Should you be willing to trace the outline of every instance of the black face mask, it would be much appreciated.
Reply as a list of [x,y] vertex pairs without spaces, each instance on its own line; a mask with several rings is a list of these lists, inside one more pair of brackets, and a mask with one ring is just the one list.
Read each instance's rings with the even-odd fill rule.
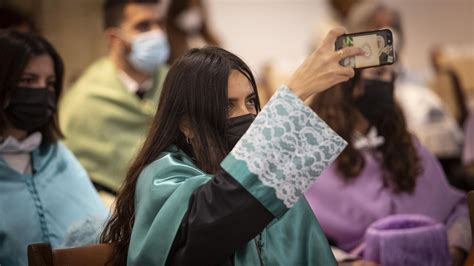
[[246,115],[239,116],[237,117],[229,118],[227,122],[227,127],[225,136],[229,150],[229,151],[233,149],[233,148],[248,129],[255,119],[256,116],[253,114],[248,114]]
[[362,114],[369,122],[371,124],[376,127],[382,123],[386,115],[393,112],[394,104],[394,95],[393,97],[394,90],[393,81],[390,82],[378,80],[363,80],[364,88],[364,94],[354,100],[354,103],[357,108]]
[[14,90],[9,103],[5,110],[9,121],[16,128],[28,131],[33,131],[45,125],[49,120],[56,109],[56,96],[54,92],[46,88],[33,88],[19,87]]

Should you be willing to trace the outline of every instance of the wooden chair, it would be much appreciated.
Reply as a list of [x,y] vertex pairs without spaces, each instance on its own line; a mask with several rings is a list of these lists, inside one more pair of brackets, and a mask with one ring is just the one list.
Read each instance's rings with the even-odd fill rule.
[[[474,191],[470,191],[468,194],[468,202],[470,218],[471,228],[471,232],[472,240],[474,240]],[[467,260],[466,258],[465,266],[473,266],[474,264],[474,246],[471,242],[471,249],[469,253]]]
[[29,266],[82,266],[86,265],[91,266],[104,266],[109,258],[112,251],[112,246],[108,244],[99,244],[81,247],[60,249],[52,249],[48,243],[39,243],[35,244],[28,245],[28,258]]

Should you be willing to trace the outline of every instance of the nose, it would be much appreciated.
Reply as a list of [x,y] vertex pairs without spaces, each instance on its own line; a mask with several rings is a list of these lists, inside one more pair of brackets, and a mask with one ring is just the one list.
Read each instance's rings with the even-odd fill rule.
[[239,104],[239,106],[235,108],[234,109],[231,117],[236,117],[245,115],[250,114],[252,113],[250,111],[245,104],[244,102],[243,104]]
[[38,86],[41,88],[49,87],[48,81],[45,79],[41,79],[39,82]]
[[157,22],[158,23],[153,23],[151,26],[150,30],[153,31],[162,31],[162,32],[164,31],[164,27],[161,24]]

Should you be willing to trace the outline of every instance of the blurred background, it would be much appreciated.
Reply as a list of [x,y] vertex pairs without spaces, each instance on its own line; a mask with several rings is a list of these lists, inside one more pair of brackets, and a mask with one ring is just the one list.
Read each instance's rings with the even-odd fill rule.
[[[206,0],[210,25],[220,40],[223,47],[243,57],[257,74],[261,73],[264,66],[270,64],[283,73],[290,71],[310,52],[315,34],[322,35],[321,30],[331,18],[332,11],[327,0]],[[435,45],[448,46],[453,60],[457,60],[456,64],[463,64],[461,78],[467,87],[473,88],[474,69],[473,65],[465,62],[474,57],[474,0],[387,0],[381,1],[400,12],[405,33],[405,44],[403,60],[406,67],[419,73],[419,77],[427,81],[434,76],[430,63],[430,51]],[[102,37],[101,0],[1,0],[0,5],[9,5],[19,8],[31,16],[41,32],[58,48],[67,65],[67,82],[75,79],[85,67],[106,52],[105,38]]]
[[[398,62],[390,67],[392,93],[399,104],[405,118],[399,125],[403,129],[407,128],[423,146],[439,160],[442,170],[437,164],[433,166],[443,179],[445,174],[451,185],[465,192],[474,190],[474,0],[172,0],[160,0],[166,5],[162,12],[167,12],[167,37],[171,47],[170,64],[189,48],[207,45],[220,46],[242,57],[251,67],[257,79],[260,101],[264,104],[279,85],[285,82],[292,72],[322,41],[331,28],[344,25],[349,33],[390,27],[394,34],[394,46]],[[11,18],[1,8],[6,7],[18,10],[29,20],[30,25],[13,25],[18,29],[29,27],[47,38],[61,54],[66,66],[65,91],[69,89],[91,64],[108,53],[108,45],[114,49],[113,43],[106,40],[103,28],[102,7],[104,0],[0,0],[0,25]],[[137,85],[134,92],[139,98],[134,104],[143,117],[152,116],[155,110],[142,101],[145,93],[150,90],[150,76],[145,75],[148,79],[132,81],[132,85]],[[424,202],[438,208],[443,199],[433,192],[434,179],[428,179],[427,192],[423,200],[413,197],[408,205]],[[109,206],[113,204],[115,191],[95,182],[105,203]],[[462,216],[462,223],[453,233],[469,243],[467,216]],[[95,88],[96,80],[75,91],[90,93],[83,88],[91,88],[92,92],[102,91],[100,86]],[[80,114],[85,101],[72,108],[70,113]],[[111,143],[130,157],[132,153],[116,143]],[[131,85],[123,77],[124,70],[120,69],[121,85]],[[124,132],[136,130],[122,121],[116,120],[124,125]],[[467,254],[465,248],[459,257],[461,262]],[[82,117],[87,125],[89,118],[86,111]],[[113,109],[117,106],[107,106],[105,101],[98,105]],[[107,117],[108,113],[97,107],[98,112]],[[67,106],[79,101],[74,96]],[[96,130],[86,130],[80,133],[85,135]],[[460,202],[460,208],[466,208],[465,202]],[[471,246],[471,255],[474,260],[474,247]],[[95,71],[99,76],[105,76],[102,71]],[[338,122],[343,121],[346,117],[337,117]],[[118,105],[121,112],[128,109]],[[97,124],[102,125],[100,119],[96,119]],[[143,127],[148,128],[148,119]],[[434,196],[439,202],[432,202]],[[185,3],[186,8],[178,9]],[[116,157],[107,155],[107,159]],[[73,117],[73,124],[78,121]],[[113,169],[117,168],[114,160]],[[136,140],[133,134],[130,139]]]
[[[257,79],[263,105],[276,88],[282,84],[303,59],[321,43],[322,39],[331,28],[342,24],[349,32],[364,31],[368,29],[389,27],[395,31],[395,48],[398,58],[397,68],[401,74],[400,82],[409,85],[407,90],[400,90],[398,97],[408,121],[410,130],[440,159],[447,173],[456,172],[451,159],[455,158],[458,166],[464,137],[462,131],[470,111],[474,109],[474,0],[468,0],[203,0],[197,1],[202,8],[207,32],[199,39],[182,36],[171,30],[177,25],[168,25],[168,37],[173,49],[169,64],[187,49],[204,45],[218,45],[240,56],[250,65]],[[66,67],[65,87],[66,91],[90,64],[107,53],[107,44],[102,27],[102,0],[0,0],[0,7],[11,7],[19,10],[30,19],[40,33],[48,38],[63,56]],[[436,120],[440,111],[447,119],[437,122],[443,130],[427,127],[426,119]],[[162,0],[167,11],[171,0]]]

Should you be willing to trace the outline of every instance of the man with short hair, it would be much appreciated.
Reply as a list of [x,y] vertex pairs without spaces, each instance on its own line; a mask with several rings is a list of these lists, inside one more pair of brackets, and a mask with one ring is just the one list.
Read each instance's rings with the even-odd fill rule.
[[169,46],[163,27],[162,7],[157,0],[106,0],[103,6],[104,20],[104,31],[109,46],[108,55],[92,64],[64,96],[60,108],[60,123],[66,137],[65,143],[73,152],[87,170],[96,186],[100,189],[114,193],[118,190],[126,174],[130,162],[140,147],[157,108],[163,81],[167,71],[166,61],[169,55]]

